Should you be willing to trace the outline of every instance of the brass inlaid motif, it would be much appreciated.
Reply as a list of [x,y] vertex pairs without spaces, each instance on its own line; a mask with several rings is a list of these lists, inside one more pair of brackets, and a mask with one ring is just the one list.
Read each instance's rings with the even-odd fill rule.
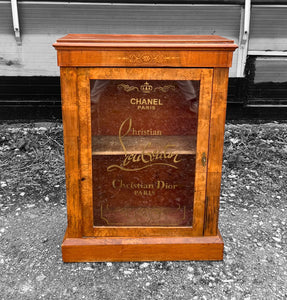
[[145,53],[141,54],[137,54],[133,53],[122,57],[118,57],[119,60],[121,60],[125,61],[129,63],[138,64],[151,64],[149,63],[156,64],[160,64],[165,63],[179,59],[179,57],[171,56],[166,56],[162,54],[147,54]]
[[160,87],[156,87],[154,91],[156,92],[157,91],[163,92],[165,93],[169,91],[170,90],[176,91],[175,90],[175,86],[171,85],[165,85],[167,86]]

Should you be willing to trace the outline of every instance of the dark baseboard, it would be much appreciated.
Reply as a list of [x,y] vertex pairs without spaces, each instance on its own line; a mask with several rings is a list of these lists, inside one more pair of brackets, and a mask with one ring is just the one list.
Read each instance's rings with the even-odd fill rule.
[[40,105],[31,105],[24,104],[20,105],[0,105],[0,121],[8,121],[19,122],[26,121],[24,122],[41,121],[60,121],[62,118],[61,106],[59,105],[50,106]]
[[227,106],[227,112],[226,119],[229,120],[237,120],[256,121],[260,120],[264,121],[268,121],[287,120],[287,106],[285,107],[273,106],[244,106],[243,103],[228,103]]
[[[8,121],[19,122],[24,121],[28,122],[35,121],[61,121],[61,107],[59,103],[59,105],[49,106],[39,105],[35,106],[27,105],[12,105],[0,106],[0,121]],[[255,120],[270,121],[287,120],[287,107],[244,107],[242,103],[228,103],[227,107],[227,111],[226,120],[236,120],[257,121]]]
[[[28,121],[48,121],[61,120],[61,106],[60,83],[59,77],[0,77],[0,121],[11,121],[15,122]],[[281,105],[277,105],[284,102],[270,102],[270,99],[264,98],[261,103],[256,100],[261,105],[249,105],[256,102],[250,100],[253,96],[249,94],[248,81],[244,78],[230,78],[229,83],[227,113],[227,120],[287,120],[287,106]]]
[[4,76],[0,78],[0,120],[11,121],[46,121],[61,120],[61,102],[60,81],[60,77],[8,77]]

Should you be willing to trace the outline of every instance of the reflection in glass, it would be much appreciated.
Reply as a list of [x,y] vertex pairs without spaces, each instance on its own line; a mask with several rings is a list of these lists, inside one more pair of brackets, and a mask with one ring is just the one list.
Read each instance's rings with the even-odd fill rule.
[[151,80],[147,81],[131,80],[91,80],[91,103],[93,182],[94,226],[192,226],[197,122],[200,81],[171,81]]

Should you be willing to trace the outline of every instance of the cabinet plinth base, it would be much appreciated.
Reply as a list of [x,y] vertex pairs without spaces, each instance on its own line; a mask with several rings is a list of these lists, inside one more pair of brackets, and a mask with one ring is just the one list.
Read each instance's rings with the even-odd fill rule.
[[107,237],[69,238],[66,233],[62,246],[62,256],[64,262],[83,262],[126,261],[167,261],[172,260],[176,261],[185,260],[223,260],[223,250],[224,244],[220,233],[216,236],[186,237]]

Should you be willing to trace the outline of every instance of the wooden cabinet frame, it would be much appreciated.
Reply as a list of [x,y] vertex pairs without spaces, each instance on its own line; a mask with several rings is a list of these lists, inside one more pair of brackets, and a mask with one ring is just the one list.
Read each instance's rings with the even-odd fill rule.
[[[62,247],[63,260],[67,262],[78,261],[183,260],[218,260],[223,258],[223,242],[218,229],[218,217],[221,173],[228,76],[228,68],[231,64],[232,52],[236,47],[233,42],[220,37],[168,36],[113,36],[69,35],[54,44],[58,51],[58,60],[61,70],[62,105],[66,172],[68,226]],[[138,226],[93,226],[92,179],[92,154],[90,88],[90,79],[153,80],[201,80],[198,116],[194,208],[192,227]]]

